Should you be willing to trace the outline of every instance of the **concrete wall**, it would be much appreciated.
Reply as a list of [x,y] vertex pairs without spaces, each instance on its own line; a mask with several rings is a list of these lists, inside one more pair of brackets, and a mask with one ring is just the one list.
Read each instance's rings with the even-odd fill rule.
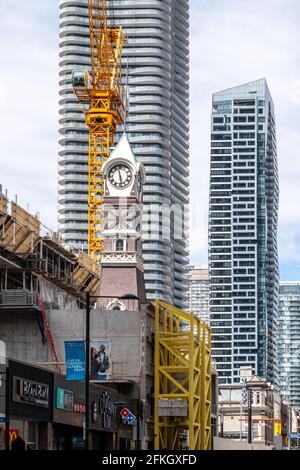
[[48,345],[43,345],[41,335],[36,318],[37,313],[29,310],[12,310],[6,311],[0,311],[0,340],[4,341],[6,345],[6,351],[7,357],[35,365],[39,361],[47,362],[48,361],[52,361],[52,359]]
[[246,442],[242,442],[229,439],[226,439],[214,437],[213,440],[213,446],[214,450],[249,450],[247,451],[256,450],[273,450],[273,446],[267,446],[261,445],[249,444]]
[[[142,323],[140,312],[120,311],[107,311],[91,310],[91,341],[108,339],[112,341],[111,349],[112,355],[113,371],[116,376],[121,376],[128,381],[140,382],[142,341],[141,335]],[[49,362],[53,361],[48,344],[43,345],[39,328],[33,312],[26,311],[18,312],[11,311],[6,313],[1,312],[0,331],[0,339],[6,343],[8,357],[32,364]],[[65,362],[64,341],[85,339],[85,310],[79,310],[67,311],[53,310],[47,314],[59,361]],[[66,367],[62,366],[63,372]]]
[[[113,371],[116,376],[139,382],[140,378],[141,364],[141,323],[140,312],[121,311],[113,310],[107,311],[91,310],[91,326],[90,331],[91,341],[108,339],[111,340],[111,351],[112,355]],[[64,360],[64,341],[85,339],[85,312],[81,310],[71,311],[71,312],[52,310],[49,315],[49,322],[56,347],[58,356]]]

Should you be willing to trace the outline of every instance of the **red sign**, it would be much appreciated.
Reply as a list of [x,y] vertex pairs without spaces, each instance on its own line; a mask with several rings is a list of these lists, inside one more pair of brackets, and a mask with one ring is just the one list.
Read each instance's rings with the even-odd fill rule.
[[85,413],[85,405],[80,403],[74,403],[73,411],[76,413],[83,414]]
[[127,418],[130,413],[130,411],[126,408],[125,408],[121,410],[120,414],[123,418]]
[[[12,443],[20,434],[20,433],[19,429],[10,429],[9,433],[10,439],[10,443]],[[4,432],[4,443],[5,441],[5,430]]]

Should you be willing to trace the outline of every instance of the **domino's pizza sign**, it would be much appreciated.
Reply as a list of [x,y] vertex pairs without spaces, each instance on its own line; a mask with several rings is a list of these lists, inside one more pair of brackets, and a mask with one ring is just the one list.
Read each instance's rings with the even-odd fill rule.
[[131,411],[127,408],[125,408],[121,410],[120,414],[122,418],[123,423],[128,425],[132,425],[135,424],[136,420],[136,416],[131,413]]

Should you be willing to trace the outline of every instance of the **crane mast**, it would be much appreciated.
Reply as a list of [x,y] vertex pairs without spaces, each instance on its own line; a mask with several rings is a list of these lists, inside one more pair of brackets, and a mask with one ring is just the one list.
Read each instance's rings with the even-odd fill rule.
[[86,123],[89,129],[88,178],[88,254],[95,261],[100,261],[103,250],[103,242],[104,204],[103,200],[104,194],[104,183],[102,171],[102,166],[109,157],[114,143],[117,124],[124,124],[126,113],[126,103],[122,83],[122,70],[121,66],[122,52],[125,36],[121,27],[108,27],[106,0],[88,0],[88,7],[90,39],[91,71],[74,71],[72,79],[74,91],[81,103],[85,105],[85,111]]

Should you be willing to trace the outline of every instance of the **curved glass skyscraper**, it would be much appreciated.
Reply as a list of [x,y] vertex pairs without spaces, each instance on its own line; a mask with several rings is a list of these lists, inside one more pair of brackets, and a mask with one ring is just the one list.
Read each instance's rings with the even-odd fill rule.
[[[145,222],[143,251],[144,257],[146,288],[149,300],[160,298],[184,308],[187,289],[184,271],[188,262],[187,209],[189,197],[189,0],[107,0],[110,22],[124,27],[127,37],[124,53],[124,77],[128,66],[129,102],[129,116],[127,124],[127,133],[137,159],[144,164],[147,178],[144,190],[145,211],[152,209],[151,235]],[[74,69],[86,69],[90,65],[89,34],[87,12],[87,0],[60,0],[60,121],[59,180],[59,216],[60,230],[69,245],[83,249],[87,249],[87,176],[88,134],[81,108],[71,88],[71,74]],[[161,219],[161,206],[170,209],[173,205],[184,208],[182,236],[177,236],[174,229],[177,218],[171,214],[171,226],[170,235],[166,234]]]

